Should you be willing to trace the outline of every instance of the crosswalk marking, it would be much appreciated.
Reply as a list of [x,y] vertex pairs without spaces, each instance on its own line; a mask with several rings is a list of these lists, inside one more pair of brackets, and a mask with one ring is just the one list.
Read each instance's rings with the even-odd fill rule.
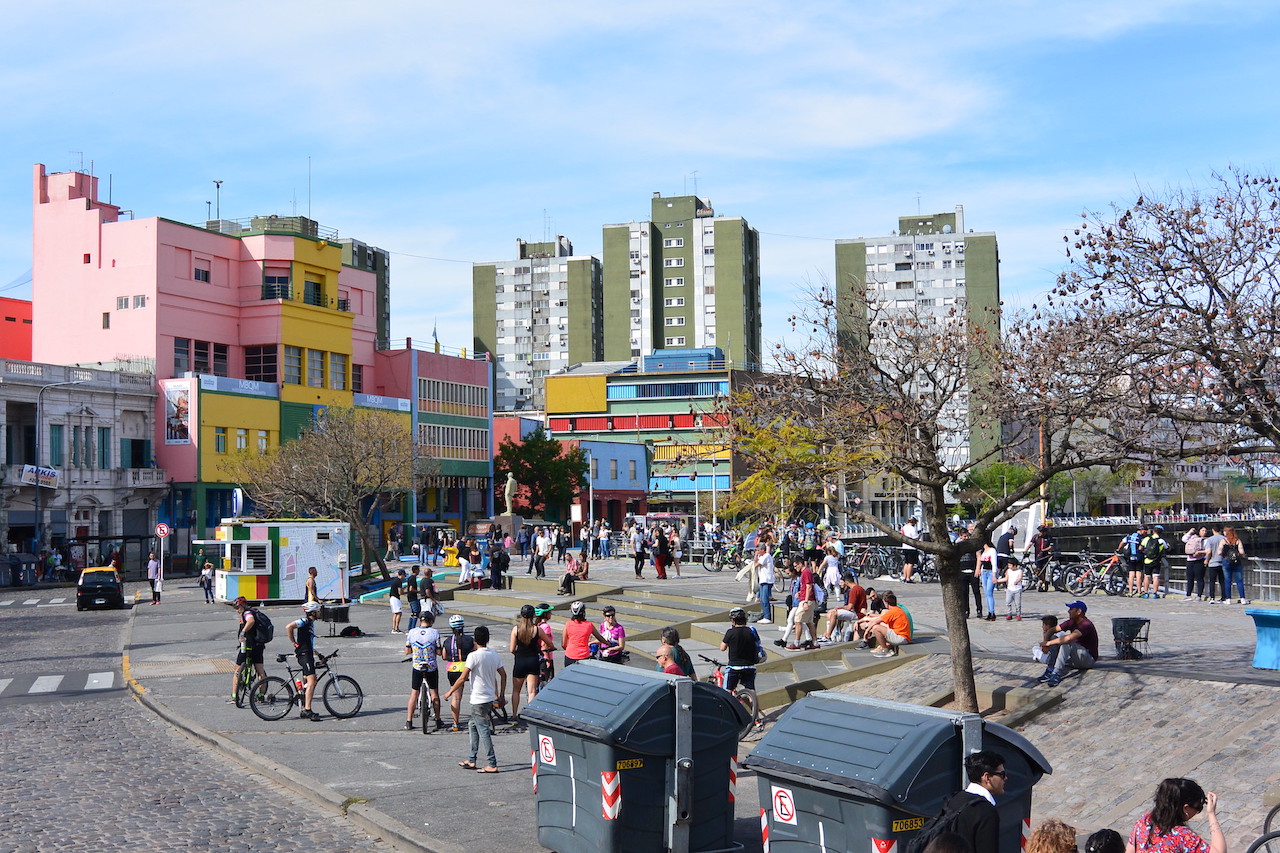
[[42,693],[53,692],[56,690],[63,679],[63,675],[52,675],[38,677],[28,692],[33,693]]
[[39,603],[39,599],[30,599],[23,602],[24,605],[33,605]]
[[49,604],[61,604],[67,600],[64,598],[55,598],[50,600]]
[[114,672],[90,673],[85,689],[87,690],[108,689],[114,685],[114,680],[115,676]]
[[0,606],[9,606],[14,604],[14,600],[4,600],[0,602]]
[[3,679],[0,679],[0,694],[3,694],[4,690],[12,683],[13,679],[11,678],[7,678]]

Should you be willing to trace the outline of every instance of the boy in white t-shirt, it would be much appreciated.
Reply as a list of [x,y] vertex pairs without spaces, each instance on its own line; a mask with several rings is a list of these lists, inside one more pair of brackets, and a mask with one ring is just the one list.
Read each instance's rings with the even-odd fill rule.
[[1014,557],[1006,557],[1007,563],[1002,579],[1006,584],[1005,600],[1007,612],[1006,620],[1022,620],[1022,594],[1024,586],[1024,573],[1020,564]]

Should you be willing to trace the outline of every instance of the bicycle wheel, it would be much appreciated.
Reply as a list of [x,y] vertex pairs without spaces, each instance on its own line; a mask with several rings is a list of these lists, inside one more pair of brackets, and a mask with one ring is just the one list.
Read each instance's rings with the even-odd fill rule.
[[716,554],[712,551],[705,551],[702,555],[700,561],[703,569],[709,572],[718,572],[720,569],[716,567]]
[[1123,596],[1126,588],[1126,578],[1119,574],[1112,572],[1106,576],[1104,588],[1105,593],[1110,596]]
[[1078,565],[1067,568],[1064,581],[1065,591],[1072,595],[1081,596],[1087,595],[1094,589],[1091,573],[1087,566]]
[[248,690],[254,669],[252,664],[247,662],[238,666],[236,674],[235,684],[234,703],[237,708],[245,708],[248,698]]
[[1066,582],[1068,575],[1068,568],[1059,564],[1054,564],[1051,570],[1050,579],[1050,584],[1058,591],[1067,593]]
[[748,721],[739,733],[739,739],[751,733],[755,725],[759,712],[758,705],[758,698],[754,692],[746,688],[739,688],[735,690],[734,696],[742,706],[748,715]]
[[1280,803],[1271,809],[1265,820],[1263,830],[1264,835],[1270,834],[1277,829],[1273,824],[1277,824],[1277,818],[1280,817]]
[[287,716],[295,703],[296,692],[293,684],[286,679],[276,676],[268,676],[255,681],[249,690],[249,703],[251,708],[258,717],[267,721],[277,721]]
[[1261,850],[1265,850],[1271,853],[1272,849],[1272,843],[1276,842],[1277,849],[1280,849],[1280,832],[1270,832],[1258,838],[1247,848],[1246,853],[1256,853]]
[[323,703],[328,711],[334,716],[340,718],[346,718],[351,717],[358,713],[362,706],[363,700],[363,693],[358,683],[350,677],[338,675],[332,677],[326,682],[322,696]]

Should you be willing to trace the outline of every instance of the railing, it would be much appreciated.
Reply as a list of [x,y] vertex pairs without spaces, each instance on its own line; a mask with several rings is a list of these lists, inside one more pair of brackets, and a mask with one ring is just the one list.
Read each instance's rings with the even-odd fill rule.
[[275,299],[292,300],[292,286],[287,284],[264,284],[262,287],[262,299],[267,300]]

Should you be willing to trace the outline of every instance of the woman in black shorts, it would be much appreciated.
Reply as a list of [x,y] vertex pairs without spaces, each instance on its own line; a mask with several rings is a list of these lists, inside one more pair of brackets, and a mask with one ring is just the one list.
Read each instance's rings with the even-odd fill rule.
[[528,701],[532,701],[537,693],[542,652],[544,648],[554,649],[554,645],[545,632],[538,630],[535,607],[526,603],[520,610],[517,621],[512,630],[509,648],[514,657],[511,700],[511,715],[513,719],[517,718],[522,687],[527,693]]

